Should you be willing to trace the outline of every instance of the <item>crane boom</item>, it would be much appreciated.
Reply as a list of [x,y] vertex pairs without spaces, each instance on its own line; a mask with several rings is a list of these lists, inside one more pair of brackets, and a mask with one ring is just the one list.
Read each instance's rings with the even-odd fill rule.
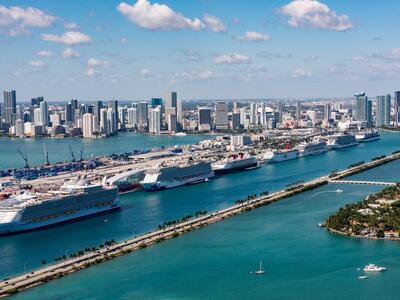
[[49,158],[45,143],[43,143],[43,148],[46,162],[47,167],[49,164],[50,166]]
[[28,160],[28,156],[23,154],[21,150],[18,148],[17,149],[17,150],[20,155],[25,162],[25,168],[29,168]]
[[69,145],[70,155],[71,153],[72,158],[72,162],[76,162],[75,155],[71,147],[71,145]]

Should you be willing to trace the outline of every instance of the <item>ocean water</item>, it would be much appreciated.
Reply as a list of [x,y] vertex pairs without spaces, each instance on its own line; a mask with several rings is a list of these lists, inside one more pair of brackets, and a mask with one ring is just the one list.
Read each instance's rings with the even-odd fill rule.
[[[400,273],[399,246],[397,242],[360,240],[330,234],[316,225],[344,204],[357,201],[382,188],[378,186],[328,185],[207,227],[203,229],[86,270],[17,295],[16,299],[241,299],[331,299],[338,297],[342,299],[390,299],[396,299],[396,281]],[[400,135],[383,132],[381,140],[340,151],[332,151],[319,156],[305,158],[273,165],[266,165],[258,169],[217,178],[207,183],[154,193],[139,192],[122,196],[123,208],[120,212],[39,232],[0,238],[0,276],[4,278],[39,266],[42,259],[50,261],[57,256],[98,244],[105,239],[114,238],[118,240],[153,229],[162,222],[176,219],[187,213],[193,213],[200,209],[215,210],[228,206],[236,200],[251,194],[279,189],[298,180],[308,180],[361,160],[365,160],[400,149]],[[397,161],[355,176],[367,175],[370,180],[400,181],[399,171],[400,163]],[[382,264],[388,267],[388,272],[360,281],[356,269],[370,262]],[[249,273],[257,268],[260,258],[264,263],[267,273],[259,278]],[[337,188],[343,189],[345,193],[335,193]]]

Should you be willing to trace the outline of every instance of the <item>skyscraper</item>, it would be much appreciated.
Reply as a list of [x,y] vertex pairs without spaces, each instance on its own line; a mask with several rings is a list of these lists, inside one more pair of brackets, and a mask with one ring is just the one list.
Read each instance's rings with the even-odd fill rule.
[[132,108],[128,108],[127,113],[127,122],[130,127],[133,127],[137,125],[137,108],[135,107],[130,107]]
[[112,128],[115,128],[115,130],[117,130],[119,121],[118,114],[118,101],[116,100],[112,100],[108,101],[108,108],[112,108],[114,115],[113,119],[114,125],[113,123]]
[[390,126],[390,122],[391,102],[391,96],[392,95],[389,94],[385,95],[378,95],[377,97],[376,110],[376,127],[389,126]]
[[217,130],[226,130],[229,128],[228,115],[228,105],[226,102],[220,101],[216,103],[215,120],[215,126]]
[[[165,104],[165,118],[167,125],[169,131],[176,131],[177,113],[177,92],[171,92],[166,95]],[[171,118],[170,115],[175,115]]]
[[109,134],[108,123],[107,114],[107,110],[106,108],[102,108],[101,110],[100,108],[100,132],[103,134],[107,135]]
[[301,102],[297,102],[296,105],[296,116],[298,121],[302,120],[301,119],[302,113],[302,104]]
[[116,119],[116,115],[113,109],[111,107],[107,109],[107,122],[108,132],[111,133],[111,134],[116,132],[117,128],[116,125],[117,127]]
[[46,101],[42,101],[40,104],[40,121],[43,126],[48,126],[48,119],[49,121],[48,112],[48,105]]
[[163,104],[163,99],[161,98],[153,98],[152,97],[151,102],[150,104],[152,108],[156,108],[158,106],[162,106]]
[[39,106],[42,101],[44,101],[44,98],[42,97],[35,97],[37,98],[32,98],[31,101],[31,106]]
[[365,122],[368,128],[372,126],[372,108],[371,110],[372,105],[371,101],[369,101],[367,95],[366,97],[365,93],[355,94],[355,102],[356,100],[355,109],[355,114],[354,119],[361,122]]
[[16,105],[16,93],[15,89],[10,91],[4,91],[4,103],[3,114],[5,122],[6,123],[10,125],[15,125]]
[[142,131],[144,131],[148,126],[148,103],[146,102],[139,102],[137,106],[137,119],[138,129]]
[[167,94],[165,101],[165,107],[177,107],[177,92],[171,92]]
[[331,118],[331,105],[330,103],[326,103],[324,106],[324,121],[328,122]]
[[85,113],[83,116],[83,137],[86,138],[91,138],[93,137],[94,127],[94,118],[93,114],[89,113]]
[[211,109],[207,107],[199,107],[198,110],[198,126],[200,131],[210,131],[211,129]]
[[150,109],[149,118],[149,132],[155,134],[155,135],[159,135],[161,130],[161,106],[158,106],[155,108]]
[[400,91],[395,91],[394,94],[394,126],[397,127],[399,126],[400,120]]

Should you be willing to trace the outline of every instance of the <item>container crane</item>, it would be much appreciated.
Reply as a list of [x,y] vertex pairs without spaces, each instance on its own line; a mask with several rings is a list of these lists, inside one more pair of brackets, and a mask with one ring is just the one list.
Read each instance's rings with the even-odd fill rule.
[[76,162],[75,155],[71,147],[71,145],[69,145],[69,150],[72,158],[72,162]]
[[46,162],[45,165],[48,166],[50,165],[48,152],[47,151],[45,143],[43,143],[43,148]]
[[24,155],[20,149],[18,147],[17,150],[20,155],[25,162],[25,168],[27,169],[29,168],[28,159],[28,155]]

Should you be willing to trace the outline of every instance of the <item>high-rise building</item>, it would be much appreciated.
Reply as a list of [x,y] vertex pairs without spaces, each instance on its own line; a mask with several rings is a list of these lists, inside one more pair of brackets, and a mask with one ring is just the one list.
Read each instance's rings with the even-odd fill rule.
[[94,118],[93,114],[89,113],[85,113],[83,116],[83,127],[82,125],[83,137],[86,138],[93,138],[94,126]]
[[45,100],[44,99],[43,97],[35,97],[37,98],[32,98],[31,101],[31,106],[35,106],[39,107],[40,103]]
[[168,93],[165,99],[165,107],[172,107],[176,108],[177,106],[177,92],[172,92]]
[[229,128],[228,113],[228,105],[226,102],[220,101],[216,103],[215,120],[215,128],[218,130],[226,130]]
[[108,132],[112,134],[116,132],[117,130],[116,116],[115,112],[114,111],[111,107],[107,109],[107,124]]
[[50,116],[50,121],[52,126],[60,125],[61,123],[61,118],[60,113],[56,111],[57,112],[55,112],[51,115]]
[[125,126],[127,119],[127,107],[120,107],[118,108],[118,112],[119,124],[121,129],[125,128]]
[[200,131],[210,131],[211,129],[211,109],[207,107],[199,107],[198,110],[198,127]]
[[16,112],[16,93],[15,89],[10,91],[4,91],[4,101],[3,114],[5,123],[6,123],[10,126],[15,124],[16,118],[15,120]]
[[112,100],[108,101],[108,108],[112,108],[114,115],[113,119],[114,125],[113,123],[112,128],[115,128],[115,131],[118,127],[119,120],[118,115],[118,101],[116,100]]
[[140,131],[144,131],[147,127],[148,129],[148,103],[143,101],[137,104],[137,120],[138,128]]
[[369,101],[367,95],[366,97],[365,93],[355,94],[355,99],[356,103],[355,108],[355,120],[366,123],[367,127],[371,127],[372,125],[372,105],[371,101]]
[[24,123],[21,119],[17,119],[16,121],[15,128],[15,135],[18,137],[23,137],[24,135]]
[[40,104],[40,121],[43,126],[48,126],[48,119],[49,121],[48,112],[48,105],[46,101],[42,101]]
[[101,121],[100,120],[100,111],[103,107],[103,105],[102,101],[95,101],[93,105],[93,114],[96,118],[97,116],[97,122]]
[[328,122],[331,118],[331,105],[330,103],[326,103],[324,106],[324,121]]
[[74,114],[75,110],[72,109],[72,103],[70,102],[66,105],[65,112],[65,120],[68,125],[71,125],[74,121]]
[[176,110],[177,121],[180,127],[182,125],[183,119],[183,104],[181,99],[177,99],[177,103]]
[[253,125],[258,125],[258,115],[257,104],[253,102],[250,105],[250,124]]
[[[167,125],[169,131],[176,131],[177,125],[176,126],[177,118],[177,92],[170,92],[166,94],[165,103],[165,118]],[[169,117],[170,114],[174,115],[173,117]]]
[[395,127],[398,127],[400,123],[400,91],[395,91],[394,94],[394,123]]
[[391,96],[392,95],[389,94],[385,95],[378,95],[377,97],[376,110],[376,127],[389,126],[390,126],[391,106]]
[[108,127],[107,109],[106,108],[102,108],[101,110],[100,108],[100,132],[103,134],[108,135],[110,133]]
[[296,117],[299,122],[301,120],[302,112],[302,104],[301,102],[297,102],[296,105]]
[[150,109],[149,118],[149,132],[155,134],[155,135],[159,135],[161,130],[161,106],[157,106],[156,108],[152,108]]
[[33,120],[35,125],[40,125],[40,126],[42,125],[41,114],[41,109],[39,108],[35,108],[34,111],[34,116]]
[[150,105],[152,108],[156,108],[157,106],[161,106],[162,108],[163,103],[163,99],[161,98],[152,98],[151,101]]
[[240,113],[233,113],[232,116],[232,123],[231,127],[233,131],[236,131],[240,129],[241,128],[240,121]]
[[137,108],[135,107],[130,107],[132,108],[128,108],[127,113],[127,122],[130,127],[134,127],[137,126]]

